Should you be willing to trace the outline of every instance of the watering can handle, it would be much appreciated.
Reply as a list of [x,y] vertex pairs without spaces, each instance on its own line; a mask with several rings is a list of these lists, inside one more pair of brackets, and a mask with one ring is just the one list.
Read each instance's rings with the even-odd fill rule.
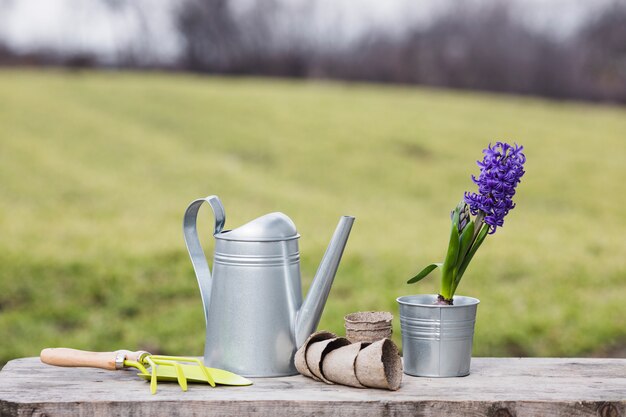
[[213,211],[215,219],[214,235],[221,232],[225,223],[225,212],[220,200],[217,196],[213,195],[205,198],[198,199],[192,202],[186,210],[183,223],[183,232],[185,241],[199,285],[203,303],[205,319],[207,321],[208,313],[208,304],[210,300],[211,286],[211,272],[203,250],[198,237],[197,228],[197,216],[200,206],[205,202],[209,203]]

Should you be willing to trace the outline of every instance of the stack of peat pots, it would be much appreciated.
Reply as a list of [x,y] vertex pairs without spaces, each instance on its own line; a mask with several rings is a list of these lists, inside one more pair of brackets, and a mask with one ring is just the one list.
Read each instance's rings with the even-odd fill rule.
[[370,312],[358,312],[349,314],[344,317],[346,333],[346,338],[352,342],[371,342],[387,338],[391,338],[392,332],[392,325],[393,315],[388,312],[368,311]]
[[392,390],[397,390],[400,386],[402,378],[402,361],[397,347],[390,339],[392,314],[383,312],[367,312],[363,313],[353,313],[345,317],[347,338],[339,337],[332,333],[324,331],[317,332],[310,336],[296,353],[295,360],[296,367],[301,374],[329,384],[335,383],[360,388],[376,388]]

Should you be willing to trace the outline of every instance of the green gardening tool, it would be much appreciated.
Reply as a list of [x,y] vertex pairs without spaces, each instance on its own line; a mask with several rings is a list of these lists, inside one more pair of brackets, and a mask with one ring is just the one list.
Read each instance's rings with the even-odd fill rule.
[[156,393],[157,381],[177,381],[183,391],[187,391],[187,382],[198,382],[207,383],[214,387],[218,384],[222,385],[241,386],[252,385],[251,381],[231,372],[219,369],[205,367],[199,358],[156,355],[143,351],[132,352],[127,350],[120,350],[113,352],[92,352],[66,348],[47,348],[40,353],[41,362],[52,365],[70,367],[92,367],[110,370],[115,370],[133,367],[141,372],[137,375],[146,380],[150,380],[150,387],[152,394]]

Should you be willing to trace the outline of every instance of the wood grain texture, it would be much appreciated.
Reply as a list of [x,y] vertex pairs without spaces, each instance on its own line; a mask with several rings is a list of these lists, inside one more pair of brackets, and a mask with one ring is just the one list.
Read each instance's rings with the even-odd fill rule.
[[151,395],[147,383],[136,377],[133,371],[109,371],[86,368],[60,368],[42,364],[37,357],[10,361],[0,373],[0,416],[183,416],[216,416],[231,415],[254,416],[367,416],[434,416],[438,415],[507,417],[538,416],[583,416],[626,417],[626,359],[474,358],[469,376],[460,378],[418,378],[404,375],[401,388],[394,392],[372,389],[360,389],[337,385],[329,385],[301,376],[278,378],[256,378],[252,387],[212,387],[205,385],[190,385],[189,391],[184,393],[175,383],[159,383],[157,395]]

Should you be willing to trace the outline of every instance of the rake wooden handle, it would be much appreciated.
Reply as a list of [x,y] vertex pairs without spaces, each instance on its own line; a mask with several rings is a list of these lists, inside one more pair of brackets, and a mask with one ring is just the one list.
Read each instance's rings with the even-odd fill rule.
[[88,367],[99,368],[109,370],[116,370],[115,360],[118,352],[124,352],[127,360],[137,361],[143,352],[133,352],[125,350],[110,352],[96,352],[86,351],[68,348],[46,348],[41,351],[40,358],[42,362],[50,365],[66,367]]

